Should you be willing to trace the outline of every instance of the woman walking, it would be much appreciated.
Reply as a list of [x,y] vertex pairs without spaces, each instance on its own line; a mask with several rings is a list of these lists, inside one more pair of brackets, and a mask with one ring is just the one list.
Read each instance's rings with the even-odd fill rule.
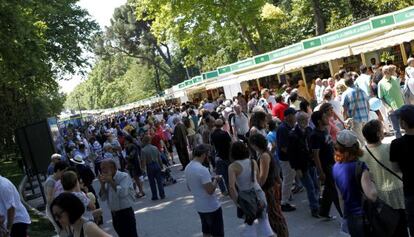
[[[281,182],[279,174],[280,172],[279,166],[278,166],[268,150],[268,144],[266,138],[260,134],[255,134],[249,137],[249,144],[257,154],[258,160],[259,171],[258,182],[265,193],[268,206],[269,218],[270,224],[274,232],[276,232],[278,237],[289,237],[288,227],[285,219],[282,213],[280,199],[280,190]],[[280,187],[276,190],[275,186]]]
[[[364,212],[362,205],[362,191],[368,199],[372,201],[375,201],[377,197],[377,192],[374,184],[371,180],[368,168],[364,162],[357,161],[359,156],[363,155],[363,151],[360,149],[357,135],[352,131],[348,130],[344,130],[338,133],[335,149],[335,159],[336,163],[333,167],[333,175],[339,194],[340,200],[343,205],[344,214],[348,224],[349,234],[353,237],[364,237],[369,236],[367,230],[365,229]],[[357,168],[361,169],[360,177],[357,178]]]
[[[242,142],[234,142],[231,148],[231,157],[234,162],[229,167],[229,192],[230,196],[237,206],[238,200],[239,192],[250,190],[254,188],[260,201],[266,206],[266,197],[257,180],[258,174],[258,168],[257,163],[249,158],[249,148]],[[245,223],[240,236],[249,237],[261,236],[270,237],[274,235],[269,223],[268,215],[265,208],[261,215],[257,220],[258,221],[251,224]],[[254,176],[252,181],[252,173]],[[260,235],[256,235],[258,231]],[[252,172],[252,167],[254,171]]]

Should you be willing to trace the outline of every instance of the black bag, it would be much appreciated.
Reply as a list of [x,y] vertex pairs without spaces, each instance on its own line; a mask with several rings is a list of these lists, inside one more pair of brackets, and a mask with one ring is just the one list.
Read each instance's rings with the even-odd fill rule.
[[[238,213],[238,217],[242,217],[240,215],[241,213],[245,220],[245,224],[252,225],[255,220],[261,217],[265,207],[264,202],[259,199],[256,189],[254,187],[250,189],[249,190],[239,191],[237,200],[238,208],[239,206]],[[251,179],[254,184],[254,167],[252,159],[251,161]]]
[[379,198],[374,202],[368,199],[363,192],[360,182],[362,175],[363,170],[362,169],[363,162],[357,161],[355,173],[358,185],[361,191],[362,195],[362,207],[364,211],[364,217],[368,223],[367,226],[368,236],[383,237],[388,237],[392,236],[399,222],[400,215],[397,210],[395,210]]

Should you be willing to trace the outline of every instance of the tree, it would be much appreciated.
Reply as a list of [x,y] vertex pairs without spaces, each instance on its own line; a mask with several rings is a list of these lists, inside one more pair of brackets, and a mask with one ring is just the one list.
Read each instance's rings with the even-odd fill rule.
[[[98,39],[95,48],[97,55],[101,57],[105,57],[120,53],[133,58],[139,59],[140,62],[154,68],[160,73],[165,74],[173,83],[177,83],[183,80],[183,66],[174,62],[173,53],[169,45],[158,41],[151,32],[152,21],[148,20],[138,20],[135,16],[134,9],[128,3],[114,10],[113,18],[111,20],[111,24],[106,30]],[[157,77],[154,77],[158,93],[163,89]]]
[[0,5],[0,75],[1,79],[0,84],[0,108],[4,115],[0,117],[0,149],[6,147],[10,149],[14,148],[13,135],[15,129],[26,124],[59,114],[62,108],[65,96],[59,93],[57,79],[64,74],[75,72],[87,64],[82,54],[82,50],[87,48],[89,41],[98,28],[96,23],[89,19],[87,12],[79,8],[74,0],[64,0],[48,1],[44,0],[34,1],[7,1],[1,0]]
[[79,110],[78,101],[81,109],[88,109],[109,108],[137,101],[151,96],[155,94],[157,90],[157,86],[165,87],[169,77],[161,75],[159,79],[161,85],[157,85],[153,83],[156,72],[154,68],[141,63],[138,59],[124,55],[120,53],[104,59],[102,57],[95,65],[89,74],[88,79],[80,84],[69,94],[65,103],[65,108],[75,110]]

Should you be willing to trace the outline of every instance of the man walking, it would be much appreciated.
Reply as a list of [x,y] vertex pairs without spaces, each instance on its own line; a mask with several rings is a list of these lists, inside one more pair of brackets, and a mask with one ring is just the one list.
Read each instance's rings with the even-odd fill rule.
[[399,109],[395,111],[396,115],[399,119],[401,127],[405,130],[405,135],[392,141],[390,149],[390,160],[392,164],[395,171],[402,171],[403,186],[405,202],[405,206],[407,215],[408,225],[410,232],[411,236],[414,236],[414,173],[412,170],[412,147],[414,147],[414,105],[404,105]]
[[132,207],[134,200],[135,191],[134,190],[132,181],[128,174],[117,170],[116,163],[111,159],[106,159],[101,162],[101,169],[102,173],[99,177],[100,185],[100,190],[99,194],[102,201],[107,201],[107,203],[112,215],[113,226],[119,237],[138,237],[136,226],[136,221],[134,211]]
[[202,165],[206,161],[209,151],[209,146],[202,144],[195,147],[193,154],[193,159],[185,169],[185,174],[188,188],[194,196],[195,207],[201,219],[203,236],[206,237],[215,237],[224,236],[224,229],[222,211],[220,204],[215,192],[219,178],[218,176],[212,178],[208,169]]
[[311,119],[315,127],[315,128],[311,134],[310,139],[310,146],[312,150],[313,156],[314,161],[319,174],[319,178],[324,184],[324,189],[322,194],[322,198],[320,202],[319,216],[329,219],[335,218],[329,215],[332,202],[334,203],[337,209],[339,214],[342,216],[337,192],[332,173],[332,168],[335,162],[334,157],[334,143],[331,137],[328,132],[327,128],[329,125],[329,119],[328,114],[320,111],[316,111],[311,115]]
[[288,203],[288,201],[292,193],[291,189],[295,178],[295,171],[291,167],[289,162],[289,158],[287,153],[288,149],[289,134],[295,125],[296,121],[295,113],[296,115],[296,110],[292,108],[287,108],[284,112],[284,120],[280,126],[277,132],[277,149],[278,155],[281,165],[282,173],[283,177],[282,186],[282,192],[281,207],[284,212],[292,211],[296,210],[296,207]]
[[289,134],[288,153],[289,159],[291,166],[296,172],[296,173],[306,190],[311,214],[313,217],[318,218],[319,216],[319,185],[316,168],[313,159],[312,155],[312,151],[310,147],[310,137],[312,130],[308,125],[309,123],[309,115],[304,112],[300,112],[296,115],[297,119],[297,124],[294,128]]
[[369,117],[369,106],[368,97],[364,91],[354,85],[354,81],[350,75],[345,75],[345,84],[348,88],[342,95],[342,99],[341,103],[343,107],[344,119],[346,120],[352,118],[352,130],[357,134],[360,144],[364,144],[365,140],[362,133],[362,128],[367,121],[368,123]]
[[143,188],[143,181],[141,180],[142,176],[142,172],[140,158],[139,158],[141,151],[140,152],[140,147],[136,144],[134,142],[132,137],[128,135],[125,139],[125,148],[127,165],[130,176],[132,177],[135,183],[134,187],[137,186],[139,191],[136,195],[137,199],[142,197],[146,195],[145,194]]
[[241,110],[241,106],[239,105],[235,105],[233,109],[234,109],[235,113],[233,117],[231,118],[231,122],[233,135],[235,140],[239,139],[245,142],[246,142],[246,134],[248,133],[249,129],[249,120],[246,114]]
[[227,195],[228,191],[227,189],[228,185],[228,167],[230,163],[230,158],[229,160],[230,152],[230,148],[232,140],[228,132],[223,130],[223,120],[217,119],[215,122],[215,129],[211,135],[211,141],[214,147],[216,152],[215,163],[216,173],[223,176],[224,182],[219,183],[221,192]]
[[141,152],[141,156],[142,162],[144,167],[146,167],[147,173],[152,195],[152,200],[158,200],[157,189],[158,188],[159,195],[161,199],[165,198],[164,188],[163,185],[161,173],[162,164],[161,155],[157,147],[151,144],[150,145],[151,139],[149,136],[144,136],[142,140],[143,147]]
[[382,69],[383,73],[383,77],[378,84],[378,96],[382,101],[386,109],[392,124],[393,129],[397,138],[402,137],[400,129],[399,121],[394,111],[403,106],[404,102],[399,83],[397,79],[392,74],[392,70],[391,66],[384,66]]
[[175,118],[174,121],[174,126],[175,126],[173,134],[173,138],[174,144],[175,144],[179,159],[182,165],[182,167],[181,171],[183,171],[188,163],[189,163],[188,144],[187,137],[187,130],[185,126],[181,121],[179,118]]

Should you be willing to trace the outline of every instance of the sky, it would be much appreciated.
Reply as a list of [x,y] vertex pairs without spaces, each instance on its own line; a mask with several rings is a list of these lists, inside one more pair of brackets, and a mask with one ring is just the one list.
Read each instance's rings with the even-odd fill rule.
[[[103,29],[110,24],[110,20],[112,16],[114,9],[126,3],[128,0],[79,0],[78,5],[87,10],[93,19],[95,19],[102,29]],[[71,80],[65,80],[59,81],[60,91],[65,93],[69,93],[81,82],[85,79],[78,75],[74,75]]]

